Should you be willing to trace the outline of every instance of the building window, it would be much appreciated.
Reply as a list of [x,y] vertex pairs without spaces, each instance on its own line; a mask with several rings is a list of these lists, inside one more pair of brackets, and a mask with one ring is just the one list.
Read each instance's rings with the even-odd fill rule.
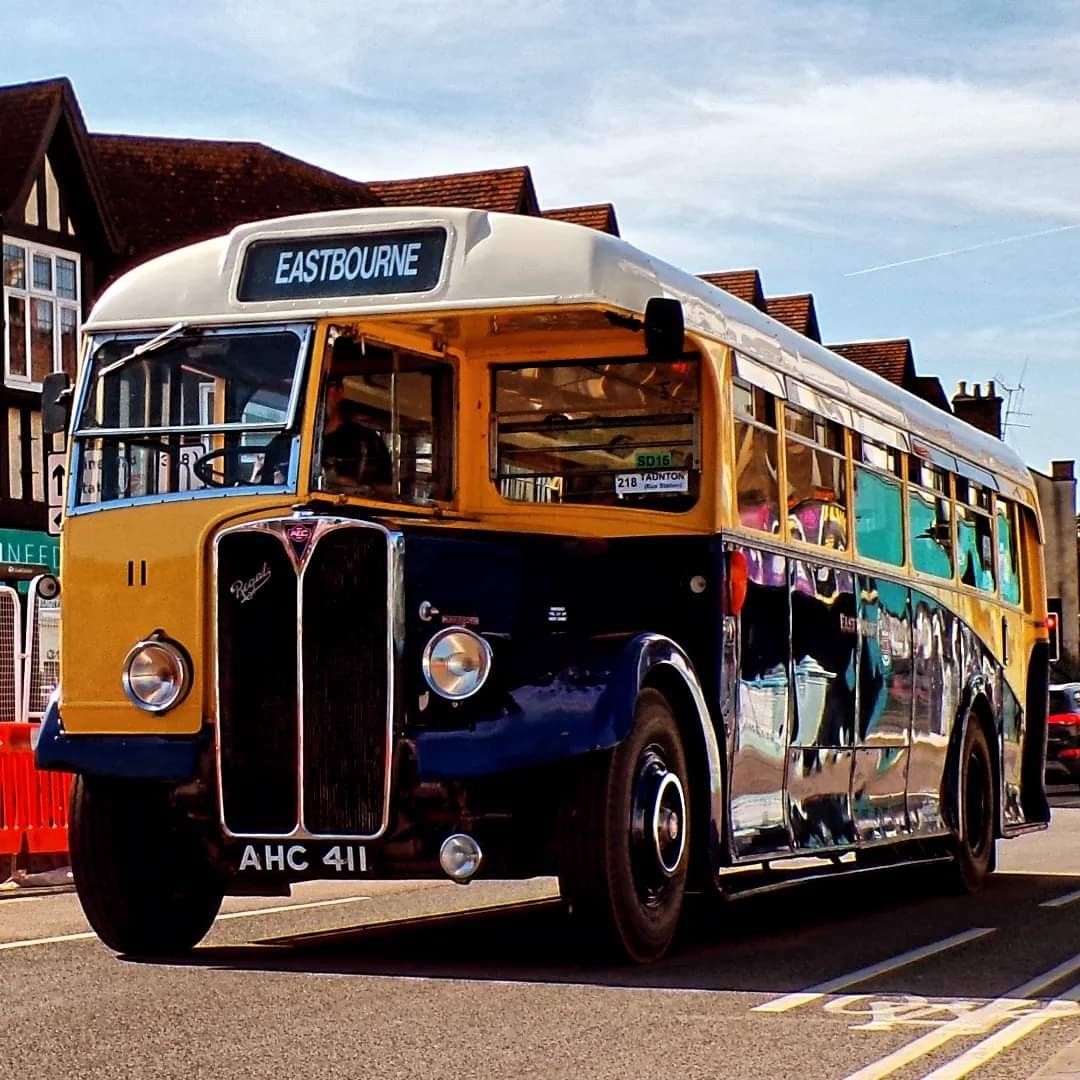
[[49,372],[63,370],[74,376],[80,320],[79,293],[79,257],[77,253],[60,251],[44,246],[3,238],[3,281],[6,318],[4,349],[6,384],[31,389],[39,388],[42,380]]

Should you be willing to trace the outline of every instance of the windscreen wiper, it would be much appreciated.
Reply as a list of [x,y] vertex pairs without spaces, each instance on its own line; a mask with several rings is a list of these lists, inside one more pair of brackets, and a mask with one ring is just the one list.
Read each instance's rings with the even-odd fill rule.
[[138,345],[129,353],[104,367],[97,373],[97,377],[102,378],[126,366],[133,361],[148,353],[156,350],[176,339],[185,335],[189,328],[187,323],[181,321],[174,324],[154,337]]

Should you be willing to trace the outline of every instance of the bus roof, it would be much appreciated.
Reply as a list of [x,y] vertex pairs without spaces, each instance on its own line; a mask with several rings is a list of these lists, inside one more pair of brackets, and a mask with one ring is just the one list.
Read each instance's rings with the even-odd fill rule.
[[[682,301],[687,330],[728,344],[767,367],[829,397],[921,438],[1031,492],[1034,484],[1021,458],[1001,442],[805,337],[730,294],[645,253],[618,238],[588,228],[542,218],[463,209],[386,207],[299,215],[241,225],[229,234],[165,254],[133,269],[109,286],[95,305],[84,327],[87,332],[164,327],[177,323],[209,324],[307,319],[334,316],[552,305],[598,305],[640,314],[651,296],[669,296]],[[290,244],[310,251],[313,239],[342,244],[446,229],[446,240],[433,286],[424,291],[312,298],[290,296],[253,300],[239,299],[248,247]]]

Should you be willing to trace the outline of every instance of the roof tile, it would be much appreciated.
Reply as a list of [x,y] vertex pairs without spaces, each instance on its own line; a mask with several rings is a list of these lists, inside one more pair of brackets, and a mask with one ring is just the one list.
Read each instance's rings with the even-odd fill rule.
[[66,79],[51,79],[0,88],[0,215],[22,211],[22,206],[16,206],[31,171],[35,166],[56,111],[60,108],[65,89],[70,90],[70,85]]
[[891,340],[832,344],[828,348],[862,367],[879,375],[898,386],[909,388],[916,377],[910,339],[895,339]]
[[821,340],[812,293],[773,297],[767,297],[765,302],[767,314],[801,334],[819,343]]
[[616,236],[620,235],[614,207],[611,203],[596,204],[543,210],[541,216],[547,219],[562,221],[587,227]]
[[99,134],[91,134],[90,141],[113,204],[124,208],[125,228],[131,244],[130,254],[135,262],[225,232],[244,222],[292,214],[379,205],[379,199],[362,183],[321,169],[259,143]]
[[766,310],[764,293],[759,271],[755,269],[740,270],[698,274],[699,278],[753,305],[762,311]]
[[536,216],[539,210],[530,170],[527,166],[394,180],[369,181],[368,186],[386,205],[401,206],[457,207]]

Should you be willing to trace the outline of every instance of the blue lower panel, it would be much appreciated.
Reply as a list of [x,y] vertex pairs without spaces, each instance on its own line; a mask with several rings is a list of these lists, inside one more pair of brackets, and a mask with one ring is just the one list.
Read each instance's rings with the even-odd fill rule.
[[44,770],[179,783],[188,781],[196,777],[200,743],[200,736],[180,736],[166,737],[147,735],[69,735],[64,732],[58,710],[54,703],[47,711],[43,719],[36,751],[37,768]]

